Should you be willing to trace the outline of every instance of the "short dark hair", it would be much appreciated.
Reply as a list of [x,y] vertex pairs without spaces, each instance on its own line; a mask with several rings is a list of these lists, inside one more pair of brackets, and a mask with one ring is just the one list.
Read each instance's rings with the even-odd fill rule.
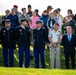
[[22,8],[21,10],[23,11],[23,10],[27,8]]
[[35,11],[37,16],[38,16],[38,14],[39,10],[37,9],[33,10]]
[[67,16],[73,18],[73,17],[72,13],[71,15],[69,15]]
[[46,8],[49,9],[53,9],[51,5],[50,5]]
[[73,13],[71,9],[70,9],[68,9],[68,13],[69,11],[72,15]]
[[31,8],[31,5],[29,3],[28,8]]
[[57,9],[56,11],[55,9],[54,12],[58,13]]
[[38,13],[40,11],[37,9],[35,9],[35,12]]
[[44,10],[43,13],[45,12],[49,13],[48,12],[47,10]]
[[61,9],[59,8],[56,9],[59,11],[61,11]]

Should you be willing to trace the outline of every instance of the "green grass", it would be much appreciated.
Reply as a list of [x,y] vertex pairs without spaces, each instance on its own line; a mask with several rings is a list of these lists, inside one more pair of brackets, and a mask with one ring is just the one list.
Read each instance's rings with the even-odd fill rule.
[[45,69],[40,69],[28,68],[30,69],[22,68],[0,68],[0,75],[76,75],[76,71],[74,70],[61,70],[53,69],[55,70]]
[[[66,70],[65,67],[65,62],[63,48],[61,45],[61,53],[60,57],[61,63],[61,68],[59,70],[55,69],[51,70],[50,67],[50,51],[46,49],[45,52],[45,60],[46,68],[45,69],[41,69],[40,67],[40,69],[36,69],[34,68],[35,66],[34,62],[34,58],[31,58],[30,65],[30,67],[26,69],[27,68],[19,68],[18,64],[19,62],[18,57],[19,59],[18,54],[18,49],[15,49],[14,54],[14,67],[12,68],[5,68],[3,62],[3,58],[2,54],[3,56],[2,52],[2,48],[0,45],[0,75],[76,75],[76,71],[74,70]],[[30,46],[31,52],[33,52],[33,48],[31,47]]]

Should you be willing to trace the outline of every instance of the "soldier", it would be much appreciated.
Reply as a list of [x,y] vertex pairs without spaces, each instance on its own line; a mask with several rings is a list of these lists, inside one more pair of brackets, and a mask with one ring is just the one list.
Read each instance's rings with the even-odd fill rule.
[[30,48],[29,50],[30,46],[30,32],[28,26],[27,28],[27,23],[28,23],[26,19],[22,19],[21,21],[21,25],[16,28],[16,39],[18,43],[19,53],[19,67],[23,67],[23,55],[25,52],[26,61],[25,66],[26,68],[29,67],[30,61]]
[[50,44],[50,63],[52,70],[54,67],[54,58],[56,52],[56,68],[60,68],[60,47],[61,37],[62,39],[60,31],[58,30],[59,26],[59,24],[57,23],[54,24],[54,29],[49,31],[49,35],[48,36]]
[[[13,27],[11,27],[10,19],[7,19],[5,20],[5,27],[1,29],[1,42],[2,42],[2,47],[3,47],[3,59],[4,59],[4,65],[5,67],[12,67],[13,66],[13,58],[15,57],[13,56],[14,55],[14,49],[15,49],[15,29]],[[8,58],[8,56],[10,57]],[[9,60],[8,60],[9,59]]]
[[42,22],[43,24],[42,20],[39,20],[35,23],[37,24],[37,28],[33,30],[35,31],[33,32],[34,40],[34,52],[35,64],[36,66],[34,67],[39,68],[39,54],[41,58],[41,66],[42,64],[41,68],[45,68],[44,55],[45,42],[47,39],[47,34],[44,28],[42,28]]

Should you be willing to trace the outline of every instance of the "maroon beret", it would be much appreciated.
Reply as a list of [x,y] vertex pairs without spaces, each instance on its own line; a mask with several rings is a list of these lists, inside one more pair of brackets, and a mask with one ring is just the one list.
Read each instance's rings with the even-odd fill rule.
[[59,23],[55,22],[56,23],[54,24],[59,26]]
[[17,7],[19,6],[15,5],[12,7],[19,8]]

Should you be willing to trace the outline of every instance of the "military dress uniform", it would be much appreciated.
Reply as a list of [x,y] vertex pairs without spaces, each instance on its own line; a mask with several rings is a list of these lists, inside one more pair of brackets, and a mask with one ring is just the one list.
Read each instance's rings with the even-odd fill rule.
[[30,32],[28,27],[22,27],[21,25],[17,27],[16,30],[16,39],[18,44],[19,52],[19,67],[22,67],[23,65],[23,55],[25,51],[26,62],[25,65],[26,68],[29,67],[30,61]]
[[[34,39],[34,52],[35,64],[36,66],[34,67],[39,68],[39,54],[41,58],[41,62],[42,68],[45,68],[44,55],[45,41],[47,41],[47,34],[45,29],[43,28],[38,28],[40,29],[37,28],[33,30],[35,31],[33,33]],[[42,21],[37,21],[37,23],[40,23]]]
[[55,52],[56,54],[56,68],[60,68],[60,45],[61,44],[57,43],[58,39],[62,38],[61,37],[61,34],[59,30],[55,31],[54,29],[52,30],[50,30],[49,33],[48,37],[51,37],[51,40],[58,45],[57,46],[55,49],[51,43],[50,46],[50,64],[52,70],[54,67],[54,62]]
[[[9,28],[4,27],[3,29],[2,27],[0,34],[1,32],[1,39],[3,50],[3,55],[4,63],[5,67],[9,67],[7,66],[12,67],[13,65],[13,60],[14,56],[15,42],[15,29],[13,27],[9,27]],[[9,59],[8,57],[9,55]]]

